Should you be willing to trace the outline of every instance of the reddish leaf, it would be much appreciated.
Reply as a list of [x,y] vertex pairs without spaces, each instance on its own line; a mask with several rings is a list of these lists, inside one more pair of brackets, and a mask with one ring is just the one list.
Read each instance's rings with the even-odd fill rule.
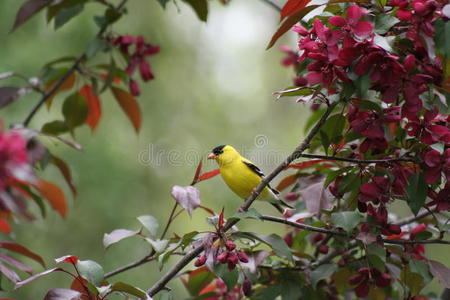
[[320,159],[316,160],[313,160],[301,162],[299,163],[291,164],[286,167],[288,170],[288,168],[299,169],[303,169],[311,167],[319,163],[327,161],[331,161],[330,160],[324,159]]
[[450,268],[447,267],[441,263],[433,260],[429,260],[428,263],[430,267],[430,271],[432,275],[438,279],[440,284],[446,288],[450,289]]
[[218,227],[220,230],[223,227],[224,223],[224,208],[222,208],[222,210],[219,216]]
[[311,0],[288,0],[281,10],[280,19],[281,20],[290,15],[292,15],[305,7]]
[[86,294],[86,288],[88,284],[88,281],[80,276],[77,276],[72,282],[70,288],[71,289],[83,293],[82,297],[80,298],[83,300],[91,300],[89,296],[87,295]]
[[76,300],[81,299],[82,295],[80,292],[74,290],[68,289],[58,288],[54,288],[50,290],[49,290],[47,294],[45,295],[44,300]]
[[29,0],[26,2],[20,7],[15,19],[14,25],[13,26],[12,31],[14,30],[21,25],[47,5],[50,2],[47,0]]
[[85,123],[89,125],[93,132],[96,128],[100,119],[102,114],[100,100],[98,96],[90,85],[84,85],[80,90],[79,92],[81,96],[85,98],[88,104],[88,115],[86,120]]
[[38,255],[23,246],[13,242],[5,241],[0,241],[0,248],[8,249],[8,250],[21,254],[30,258],[36,261],[42,265],[45,268],[45,264],[42,258]]
[[3,218],[0,218],[0,231],[4,232],[5,233],[10,233],[11,231],[11,227],[9,223]]
[[65,217],[67,213],[67,207],[65,195],[59,187],[53,183],[42,179],[38,179],[33,185],[40,193],[44,197],[48,200],[52,208],[58,212],[62,217]]
[[299,11],[294,14],[290,16],[282,23],[278,29],[274,34],[271,39],[266,49],[270,49],[276,42],[280,37],[290,29],[307,14],[313,10],[314,9],[320,6],[321,5],[310,5],[312,6],[305,7]]
[[174,186],[172,189],[171,194],[176,201],[180,205],[187,210],[190,216],[192,215],[192,211],[200,205],[200,194],[198,189],[192,186],[188,186],[184,187],[180,186]]
[[32,268],[18,260],[12,257],[5,254],[0,253],[0,260],[18,269],[28,273],[31,275],[33,271],[32,272]]
[[197,167],[193,180],[191,184],[192,185],[193,185],[198,182],[198,180],[202,167],[202,161],[200,161]]
[[65,255],[67,256],[60,257],[55,259],[55,262],[57,263],[64,262],[62,261],[70,263],[74,265],[78,262],[78,258],[77,256],[69,255]]
[[141,125],[141,113],[139,105],[136,100],[131,94],[124,90],[116,87],[111,87],[112,92],[115,98],[118,102],[124,112],[125,112],[135,128],[136,132],[139,132]]
[[200,205],[198,207],[204,210],[213,216],[215,215],[214,211],[204,206]]
[[120,241],[123,239],[139,234],[140,230],[135,231],[123,229],[117,229],[108,234],[104,234],[103,240],[103,244],[105,248],[107,248],[111,245]]
[[198,182],[209,179],[210,178],[217,176],[219,173],[220,175],[220,169],[215,169],[215,170],[204,173],[200,175],[197,182]]
[[282,191],[291,185],[296,182],[296,181],[299,176],[298,174],[292,174],[294,175],[290,175],[282,179],[278,185],[277,184],[276,190],[281,191]]
[[15,283],[19,282],[20,280],[19,275],[18,277],[17,273],[0,263],[0,273],[1,273],[7,278],[11,281]]
[[[56,94],[60,93],[60,92],[72,89],[72,88],[75,84],[76,80],[76,75],[73,73],[69,75],[69,76],[53,94],[47,99],[46,104],[48,108],[50,108],[54,98]],[[51,90],[57,83],[59,81],[59,77],[58,79],[54,80],[51,82],[46,84],[45,87],[45,91],[47,92]]]
[[53,155],[51,157],[51,161],[59,170],[63,176],[66,182],[71,190],[73,195],[76,196],[77,192],[75,187],[73,183],[73,179],[72,178],[70,169],[68,165],[61,159]]

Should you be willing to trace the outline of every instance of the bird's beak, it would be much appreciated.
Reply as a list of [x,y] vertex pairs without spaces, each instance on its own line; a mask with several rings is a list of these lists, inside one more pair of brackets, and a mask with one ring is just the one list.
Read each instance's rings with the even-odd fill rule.
[[214,153],[210,153],[207,157],[207,159],[216,159],[217,157]]

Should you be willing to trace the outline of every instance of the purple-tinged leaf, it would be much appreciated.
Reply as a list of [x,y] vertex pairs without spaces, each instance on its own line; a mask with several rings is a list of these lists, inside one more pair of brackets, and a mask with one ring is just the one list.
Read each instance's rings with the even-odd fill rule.
[[23,4],[20,8],[16,16],[16,17],[12,30],[13,31],[18,27],[21,25],[47,5],[51,1],[45,0],[29,0]]
[[428,262],[430,269],[431,274],[439,280],[440,284],[446,288],[450,289],[450,269],[441,263],[436,261],[430,260]]
[[377,238],[377,235],[366,232],[359,232],[356,237],[356,239],[361,241],[365,244],[368,245],[373,243],[376,242]]
[[1,273],[7,278],[11,281],[15,283],[19,282],[20,280],[20,279],[16,272],[15,272],[4,265],[0,263],[0,273]]
[[257,267],[271,254],[267,251],[263,250],[261,251],[253,252],[252,255],[249,256],[249,261],[246,263],[241,262],[240,265],[248,269],[251,273],[255,273],[257,271]]
[[20,94],[19,93],[20,88],[16,87],[0,87],[0,109],[8,105],[19,98]]
[[108,234],[104,234],[103,240],[103,244],[105,248],[107,248],[111,245],[120,241],[126,238],[139,234],[140,230],[135,231],[123,229],[117,229]]
[[331,208],[331,200],[333,197],[327,188],[324,187],[324,181],[323,180],[312,184],[302,190],[301,197],[305,201],[307,209],[310,213],[314,214],[318,214],[321,209],[327,209]]
[[47,294],[45,295],[44,300],[77,300],[81,299],[82,294],[79,292],[74,290],[68,289],[59,288],[56,288],[49,290]]
[[18,260],[12,257],[2,253],[0,253],[0,260],[10,265],[31,275],[33,271],[32,272],[32,268]]
[[41,277],[56,271],[63,271],[63,269],[61,268],[53,268],[34,275],[22,281],[16,283],[15,288],[16,289],[17,289],[28,283],[37,279]]
[[189,215],[192,216],[192,211],[200,205],[200,193],[198,189],[192,186],[184,186],[186,187],[178,186],[174,186],[172,189],[171,194],[173,197],[177,202],[179,204],[188,211]]

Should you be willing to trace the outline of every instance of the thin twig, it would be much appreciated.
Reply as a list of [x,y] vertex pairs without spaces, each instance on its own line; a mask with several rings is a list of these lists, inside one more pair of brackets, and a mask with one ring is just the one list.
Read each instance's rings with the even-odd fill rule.
[[428,216],[433,212],[431,211],[424,210],[416,216],[409,216],[396,222],[393,223],[399,226],[401,226],[412,223]]
[[322,155],[310,154],[302,154],[301,157],[309,158],[328,159],[328,160],[341,161],[354,163],[361,164],[380,163],[401,162],[417,162],[417,160],[413,158],[404,158],[406,157],[398,158],[383,159],[365,160],[354,159],[348,158],[344,158],[333,156]]
[[260,0],[263,2],[267,4],[276,10],[280,12],[282,10],[280,6],[279,6],[275,3],[270,0]]
[[[27,127],[32,119],[44,103],[55,93],[72,74],[76,71],[81,63],[86,57],[86,52],[84,52],[73,64],[69,69],[53,86],[50,90],[44,93],[39,101],[32,109],[22,123],[24,127]],[[109,26],[109,23],[105,23],[100,29],[96,36],[101,37]],[[126,4],[127,0],[122,0],[118,6],[114,9],[117,11],[121,10],[125,4]]]
[[[155,259],[156,258],[155,253],[156,255],[156,252],[153,248],[152,250],[149,254],[138,260],[121,267],[118,268],[110,272],[105,274],[105,278],[108,278],[128,270],[134,268],[151,261]],[[165,236],[171,224],[174,219],[174,214],[178,204],[176,201],[175,204],[171,212],[164,229],[162,235],[161,233],[160,239],[164,239]]]
[[[339,231],[312,226],[290,221],[286,219],[272,216],[263,216],[259,218],[264,220],[283,224],[302,229],[317,232],[324,233],[330,235],[335,235],[345,237],[354,241],[355,237],[346,233],[342,231]],[[379,239],[383,242],[389,244],[396,244],[400,245],[411,244],[449,244],[450,246],[450,241],[440,239],[426,240],[401,240]]]
[[[245,202],[240,209],[246,211],[263,190],[269,183],[272,180],[290,164],[294,160],[301,156],[301,155],[309,146],[309,144],[325,122],[332,111],[337,106],[338,102],[333,102],[319,120],[300,144],[287,158],[266,177],[261,182],[249,198]],[[151,296],[153,296],[165,287],[166,284],[173,278],[192,260],[204,250],[204,245],[200,245],[189,252],[176,264],[151,287],[147,292]],[[239,219],[235,219],[229,222],[224,226],[224,230],[228,230],[237,223],[239,222]]]

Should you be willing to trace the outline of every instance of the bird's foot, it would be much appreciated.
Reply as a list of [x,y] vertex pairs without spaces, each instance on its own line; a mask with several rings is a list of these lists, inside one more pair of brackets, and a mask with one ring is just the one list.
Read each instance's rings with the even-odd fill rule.
[[238,212],[243,213],[245,212],[245,210],[242,206],[238,208]]
[[252,191],[252,195],[255,197],[259,196],[258,195],[256,188],[253,188]]

